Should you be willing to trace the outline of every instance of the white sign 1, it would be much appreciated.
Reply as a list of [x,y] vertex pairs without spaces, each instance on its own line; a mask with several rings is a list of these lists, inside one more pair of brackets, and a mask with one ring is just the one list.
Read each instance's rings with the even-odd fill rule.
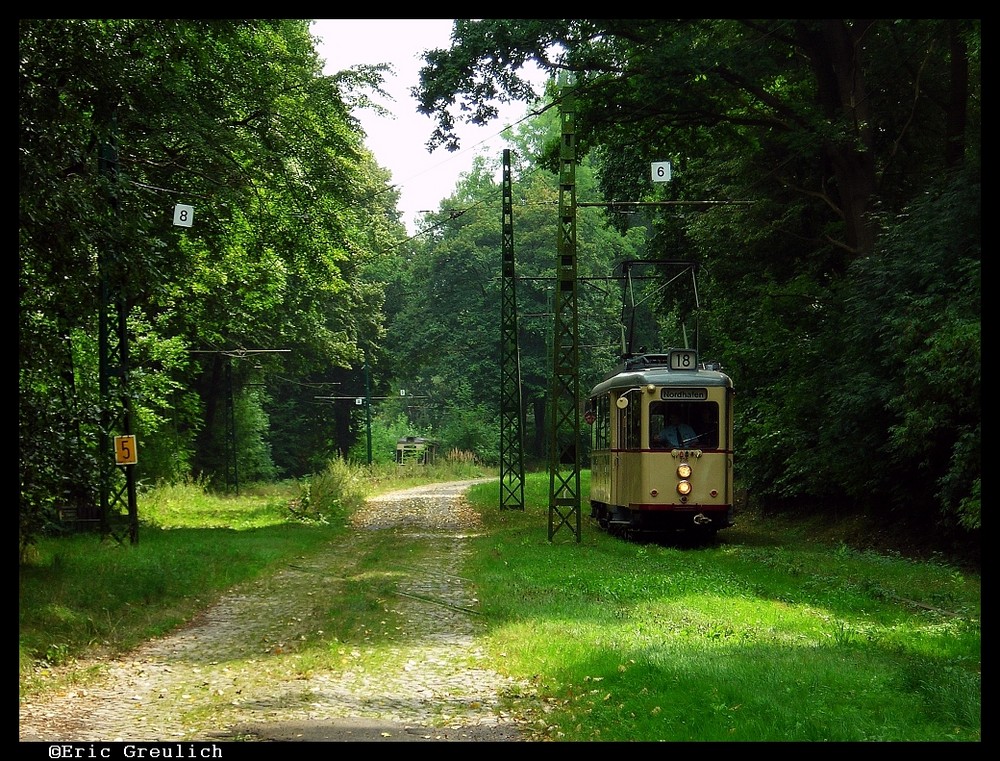
[[177,226],[192,227],[194,212],[193,206],[180,204],[176,204],[174,209],[173,224]]
[[655,162],[651,164],[652,182],[669,182],[671,179],[671,165],[669,161],[665,162]]

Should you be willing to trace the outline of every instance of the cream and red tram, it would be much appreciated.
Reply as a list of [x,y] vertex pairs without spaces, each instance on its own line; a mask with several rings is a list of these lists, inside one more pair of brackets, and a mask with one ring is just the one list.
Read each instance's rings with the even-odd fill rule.
[[590,392],[585,417],[591,424],[591,515],[604,529],[627,536],[639,533],[687,530],[709,536],[733,524],[733,382],[716,364],[699,363],[696,350],[676,349],[660,354],[642,354],[629,358]]

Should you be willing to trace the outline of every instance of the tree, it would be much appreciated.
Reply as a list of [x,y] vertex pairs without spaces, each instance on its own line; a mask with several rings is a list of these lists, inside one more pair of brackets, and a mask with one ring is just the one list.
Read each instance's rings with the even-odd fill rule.
[[[923,494],[937,494],[945,515],[969,517],[978,505],[978,480],[923,469],[921,460],[881,446],[873,449],[907,477],[884,480],[885,468],[847,475],[848,451],[837,434],[868,430],[881,441],[920,431],[897,416],[931,418],[954,441],[965,441],[955,462],[967,463],[978,449],[978,432],[966,422],[979,412],[976,378],[960,372],[963,399],[977,399],[967,407],[912,410],[900,372],[914,373],[910,362],[887,367],[888,378],[859,363],[843,319],[875,315],[889,305],[886,325],[911,308],[904,298],[886,303],[867,279],[872,263],[895,259],[901,238],[884,230],[918,207],[931,177],[949,177],[980,164],[980,22],[967,19],[757,19],[489,19],[457,21],[451,49],[428,52],[418,91],[422,111],[439,119],[430,146],[456,147],[453,129],[457,112],[471,121],[490,120],[496,100],[529,97],[517,70],[531,59],[562,80],[548,94],[557,101],[564,87],[574,87],[579,155],[593,152],[604,198],[672,204],[648,216],[649,253],[670,248],[701,265],[706,327],[714,349],[739,388],[737,436],[741,477],[759,500],[848,500],[887,513],[886,488],[927,515]],[[979,340],[967,321],[939,318],[926,346],[959,348],[963,356],[975,356]],[[932,287],[931,277],[915,282],[897,272],[891,282],[905,282],[910,298],[933,309],[951,309],[920,290]],[[675,169],[672,183],[653,186],[645,180],[652,160],[671,160]],[[952,204],[942,204],[940,217],[958,229],[978,228],[977,205],[968,220]],[[962,259],[967,282],[978,267],[978,254]],[[559,152],[551,144],[541,159],[553,168]],[[879,392],[850,398],[848,389],[871,387]],[[965,313],[974,315],[974,295]],[[675,308],[667,299],[661,312]]]
[[[229,385],[224,366],[243,349],[285,349],[235,373],[235,394],[257,433],[248,437],[261,473],[270,472],[268,429],[280,422],[265,409],[269,395],[252,391],[270,375],[309,377],[352,366],[380,339],[384,251],[404,236],[386,172],[375,164],[350,108],[367,103],[363,92],[380,84],[378,66],[323,77],[306,20],[26,19],[19,20],[19,224],[21,513],[24,536],[45,527],[57,502],[95,503],[97,461],[111,455],[96,450],[103,400],[98,390],[97,323],[101,275],[126,314],[132,349],[132,389],[142,456],[137,467],[142,477],[175,478],[206,469],[221,433]],[[183,229],[172,225],[172,207],[183,200],[195,207],[195,225]],[[53,444],[49,465],[31,464],[30,452],[43,440]]]
[[[972,21],[888,20],[573,19],[565,20],[492,19],[456,21],[451,49],[429,51],[418,91],[420,110],[439,119],[430,146],[456,147],[453,109],[461,109],[473,123],[495,116],[495,101],[531,97],[529,85],[516,71],[531,59],[553,73],[566,70],[575,73],[581,147],[599,144],[623,149],[604,189],[632,191],[648,161],[627,148],[666,149],[672,155],[697,156],[710,145],[748,152],[757,160],[755,176],[768,178],[771,185],[818,199],[840,224],[830,235],[839,247],[854,254],[871,252],[875,229],[869,214],[881,181],[900,164],[901,149],[925,136],[917,126],[936,120],[940,160],[956,154],[966,135],[958,130],[966,125],[968,60],[949,58],[949,53],[961,54],[978,27]],[[636,197],[634,193],[609,193],[614,198]]]
[[[395,375],[428,394],[436,414],[434,422],[446,448],[463,441],[494,461],[498,456],[500,359],[501,213],[500,156],[479,156],[452,196],[442,202],[442,208],[424,219],[430,233],[422,237],[398,278],[406,287],[393,286],[399,305],[389,311],[388,353],[394,357]],[[511,137],[517,178],[514,184],[514,241],[523,405],[528,413],[526,452],[544,460],[544,430],[552,367],[551,344],[554,318],[550,296],[555,280],[558,213],[557,178],[530,160],[547,139],[556,139],[560,125],[554,112]],[[621,291],[613,278],[616,261],[635,257],[645,238],[638,228],[625,238],[605,226],[601,212],[590,208],[581,214],[578,265],[581,281],[580,373],[583,385],[596,383],[620,355]],[[595,184],[590,164],[582,165],[577,176],[581,195],[593,197]]]

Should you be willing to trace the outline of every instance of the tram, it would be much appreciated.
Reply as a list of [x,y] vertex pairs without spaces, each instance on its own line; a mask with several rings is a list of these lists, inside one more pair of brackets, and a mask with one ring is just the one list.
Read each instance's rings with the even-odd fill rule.
[[628,537],[646,533],[686,531],[713,538],[717,531],[734,525],[733,382],[717,363],[700,363],[697,350],[684,348],[630,356],[589,392],[584,418],[591,424],[591,517],[605,530]]
[[437,450],[437,442],[423,437],[411,436],[406,436],[397,440],[395,460],[397,464],[414,464],[429,465],[434,463]]

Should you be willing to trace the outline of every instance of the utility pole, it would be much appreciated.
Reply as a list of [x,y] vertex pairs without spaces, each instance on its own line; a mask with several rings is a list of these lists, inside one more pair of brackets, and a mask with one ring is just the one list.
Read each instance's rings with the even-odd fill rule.
[[578,331],[576,235],[576,188],[575,173],[576,151],[575,105],[572,94],[568,93],[563,100],[561,110],[561,125],[559,213],[556,278],[554,297],[553,367],[551,397],[551,418],[549,460],[550,485],[549,500],[549,541],[564,527],[572,532],[577,542],[581,542],[581,531],[579,379],[578,375],[579,355]]
[[518,337],[515,263],[513,237],[511,159],[511,151],[507,148],[503,152],[502,264],[501,317],[501,366],[500,509],[524,509],[523,416]]
[[[135,442],[131,430],[131,402],[129,384],[126,282],[126,270],[117,241],[118,230],[112,230],[108,237],[109,243],[99,251],[100,300],[99,307],[99,386],[101,417],[99,436],[99,513],[97,517],[102,535],[111,535],[120,541],[112,525],[112,518],[118,516],[123,506],[128,515],[128,535],[132,544],[138,544],[138,523],[135,466]],[[119,170],[113,123],[110,140],[100,146],[99,174],[105,178],[113,217],[116,221],[121,209],[116,190]],[[116,445],[112,446],[112,431],[117,428],[124,435],[113,437]],[[78,521],[94,520],[92,516],[77,516]],[[121,478],[119,467],[124,470],[124,485]]]
[[366,425],[367,435],[367,463],[370,467],[372,463],[372,435],[371,402],[370,371],[366,353],[364,367],[365,397]]

